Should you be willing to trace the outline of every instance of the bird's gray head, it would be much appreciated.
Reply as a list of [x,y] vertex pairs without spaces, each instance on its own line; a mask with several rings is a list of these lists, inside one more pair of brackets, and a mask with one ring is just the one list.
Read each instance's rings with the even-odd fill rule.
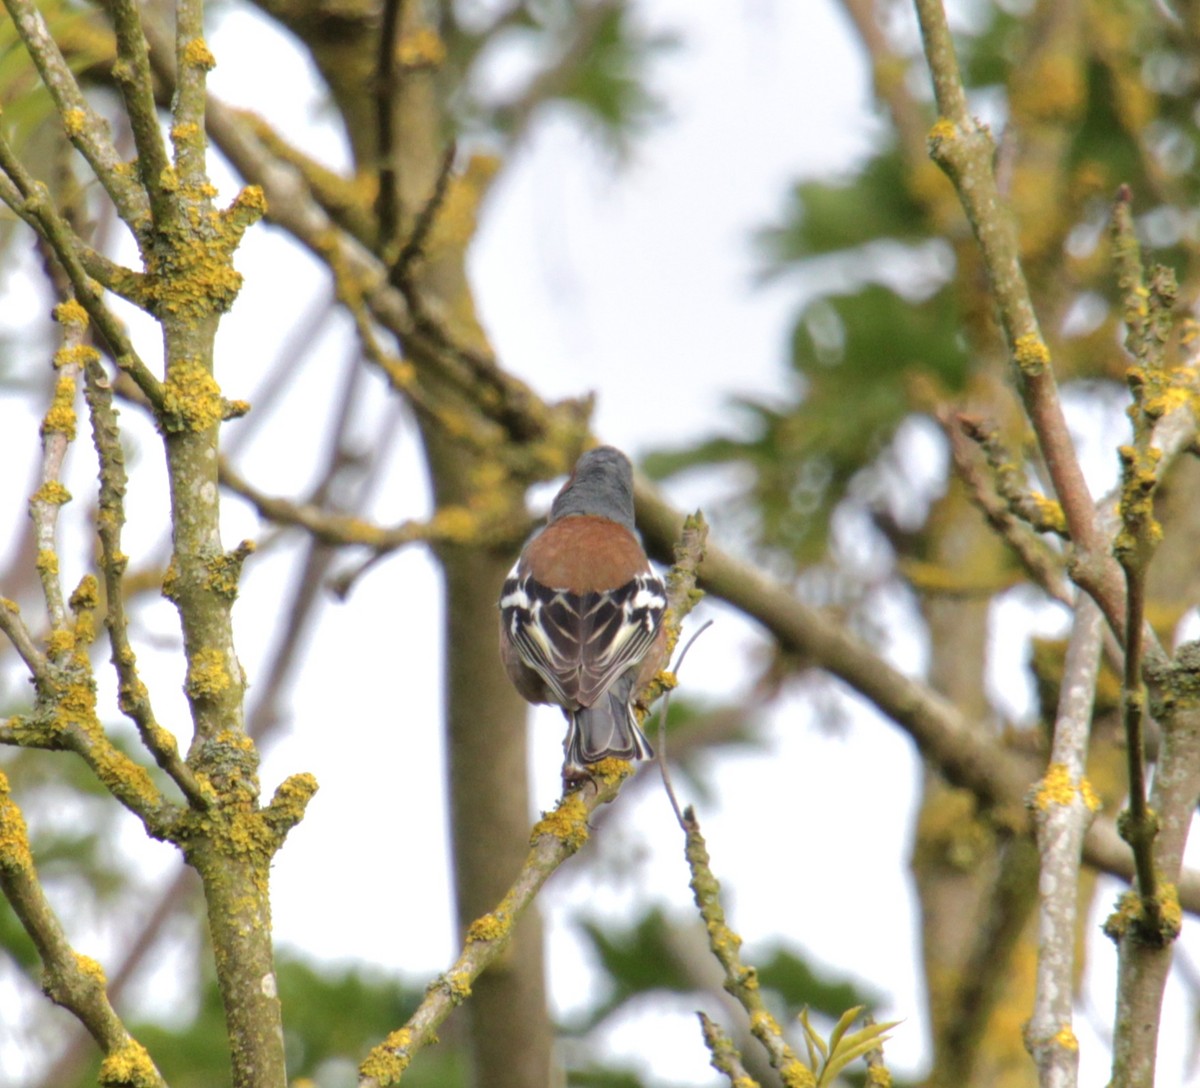
[[551,522],[568,515],[592,515],[610,519],[633,531],[634,527],[634,512],[632,466],[626,455],[612,446],[602,446],[587,452],[580,457],[571,476],[553,501],[549,518]]

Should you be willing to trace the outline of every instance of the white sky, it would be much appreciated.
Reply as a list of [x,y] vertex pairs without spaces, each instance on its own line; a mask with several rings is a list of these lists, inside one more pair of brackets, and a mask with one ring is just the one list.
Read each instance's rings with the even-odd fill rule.
[[[756,288],[749,232],[776,219],[791,181],[845,169],[866,151],[873,132],[867,73],[833,1],[726,5],[648,0],[640,8],[651,26],[679,31],[684,44],[658,61],[655,80],[672,117],[638,147],[631,165],[617,173],[565,119],[546,124],[496,184],[472,259],[482,314],[504,363],[548,399],[597,390],[596,433],[631,452],[708,435],[722,423],[729,395],[781,391],[788,331],[797,300],[793,284]],[[296,770],[316,773],[322,788],[274,866],[274,912],[279,941],[328,960],[359,959],[419,980],[447,967],[454,954],[440,780],[437,573],[427,555],[414,549],[377,567],[344,605],[328,603],[295,685],[292,721],[263,764],[264,790]],[[834,727],[815,719],[812,702],[797,694],[780,702],[759,751],[734,754],[713,767],[717,797],[698,806],[716,870],[751,961],[756,946],[783,937],[835,974],[846,971],[891,1000],[881,1016],[904,1020],[887,1052],[897,1071],[916,1072],[926,1047],[907,856],[918,767],[907,739],[850,700],[850,712]],[[689,918],[692,910],[679,834],[664,798],[654,789],[621,799],[622,815],[588,849],[627,851],[632,864],[620,882],[602,887],[561,872],[541,900],[550,933],[552,999],[564,1014],[580,1007],[594,982],[569,924],[572,914],[624,917],[651,899]],[[249,397],[296,313],[324,297],[320,272],[268,227],[249,234],[237,259],[247,284],[219,340],[218,378],[228,396]],[[297,51],[280,35],[270,44],[272,79],[262,80],[263,23],[235,10],[210,37],[218,62],[212,89],[231,102],[251,106],[335,164],[343,154]],[[323,418],[322,392],[338,381],[350,346],[343,326],[303,366],[286,406],[301,423],[282,449],[267,427],[238,462],[267,491],[294,495],[308,485],[321,437],[302,428]],[[611,1031],[612,1050],[673,1085],[714,1083],[690,1006],[674,1007],[656,1017],[623,1018]],[[692,649],[683,678],[688,689],[724,698],[740,690],[757,636],[727,610],[714,610],[719,623]],[[260,673],[290,569],[265,556],[254,560],[235,614],[240,657],[252,681]],[[173,609],[165,601],[141,616],[139,636],[161,635],[166,646],[141,651],[161,720],[185,723]],[[156,468],[134,485],[125,551],[143,555],[161,536],[164,483]],[[385,520],[421,514],[428,504],[412,438],[404,435],[405,458],[376,505]],[[548,808],[557,796],[562,719],[546,710],[534,722],[535,805]],[[1008,617],[998,649],[993,687],[1010,689],[1023,651],[1019,617]],[[173,875],[173,850],[148,842],[132,820],[124,840],[130,855]],[[265,531],[239,501],[226,500],[225,545]],[[38,421],[4,400],[2,430],[27,450]],[[1099,1084],[1107,1062],[1081,1022],[1087,1078]],[[0,481],[5,509],[22,511],[27,478]],[[159,457],[153,432],[128,412],[148,467]],[[903,668],[920,669],[924,648],[901,639],[892,654]],[[780,867],[759,850],[758,827],[791,852]],[[1164,1069],[1181,1069],[1182,1030],[1164,1044]],[[92,462],[75,452],[75,494],[86,495]],[[847,841],[869,849],[870,861],[848,867],[841,858]],[[14,1083],[24,1070],[5,1067],[5,1029],[0,1021],[0,1083]],[[675,493],[691,506],[713,489],[695,481]],[[377,383],[363,414],[378,419],[388,398]],[[1095,998],[1098,1023],[1108,1025],[1112,996]],[[1105,947],[1096,950],[1098,974],[1112,973]],[[142,988],[152,1001],[170,968]],[[104,958],[105,936],[84,950]]]

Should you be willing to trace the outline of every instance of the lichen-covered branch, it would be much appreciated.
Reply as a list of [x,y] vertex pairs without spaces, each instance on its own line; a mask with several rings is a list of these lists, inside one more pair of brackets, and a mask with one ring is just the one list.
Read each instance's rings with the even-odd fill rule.
[[174,736],[156,721],[149,694],[138,673],[136,653],[128,637],[123,578],[128,560],[121,547],[121,530],[125,520],[124,499],[127,481],[116,410],[108,377],[98,360],[90,359],[85,367],[85,387],[94,444],[99,462],[99,482],[97,532],[101,548],[100,563],[105,585],[105,623],[109,638],[112,663],[117,675],[119,708],[133,721],[145,746],[194,807],[205,809],[214,801],[211,787],[204,785],[182,759]]
[[[700,587],[757,620],[784,646],[847,683],[907,732],[922,751],[951,783],[971,790],[984,805],[1000,808],[1005,826],[1030,831],[1024,800],[1030,784],[1027,774],[1005,748],[981,730],[973,729],[957,708],[920,681],[902,674],[828,615],[798,599],[788,587],[710,543],[700,573]],[[668,561],[684,520],[642,476],[635,477],[635,489],[638,523],[652,557]],[[1110,820],[1096,819],[1085,838],[1085,860],[1104,871],[1129,879],[1133,863]],[[1190,912],[1200,913],[1200,875],[1189,871],[1180,881],[1181,901]],[[1183,410],[1162,420],[1179,424],[1168,437],[1173,450],[1195,433]]]
[[[75,405],[78,383],[84,361],[95,351],[84,343],[86,328],[86,313],[77,304],[66,302],[55,308],[54,315],[62,329],[62,344],[54,358],[56,377],[52,399],[41,424],[42,458],[39,486],[29,501],[37,552],[36,564],[53,633],[64,632],[68,622],[66,603],[59,575],[57,531],[59,509],[72,498],[61,481],[62,466],[69,446],[76,436],[77,424]],[[59,644],[58,653],[65,649]]]
[[222,485],[248,501],[263,518],[282,525],[292,525],[303,529],[320,542],[332,545],[367,547],[377,555],[383,555],[413,543],[506,546],[513,545],[523,539],[530,527],[527,517],[490,519],[485,511],[475,510],[467,506],[444,508],[425,520],[408,520],[393,527],[383,527],[356,517],[325,509],[319,506],[269,495],[246,480],[223,459],[220,466],[220,478]]
[[145,192],[119,155],[107,130],[107,124],[93,109],[85,97],[37,7],[29,0],[5,0],[5,5],[22,41],[52,97],[69,139],[81,153],[108,194],[122,219],[130,228],[141,245],[147,241],[150,228],[149,202]]
[[0,131],[0,169],[12,184],[0,186],[0,197],[44,238],[69,278],[77,300],[83,306],[112,349],[117,366],[128,374],[155,408],[160,410],[164,402],[161,384],[135,351],[123,325],[104,304],[101,291],[93,275],[104,277],[104,286],[118,289],[114,276],[124,277],[119,291],[127,295],[141,289],[140,276],[102,260],[83,245],[54,205],[45,186],[34,180],[17,158],[4,135]]
[[1114,631],[1123,636],[1126,612],[1124,579],[1097,524],[1096,512],[1064,416],[1051,361],[1020,261],[1018,237],[1011,213],[999,193],[994,170],[995,145],[989,130],[970,114],[942,0],[915,0],[927,62],[931,73],[939,117],[929,136],[930,154],[954,184],[983,256],[1022,402],[1035,433],[1076,554],[1071,576],[1097,599]]
[[1127,328],[1126,347],[1135,362],[1127,377],[1134,398],[1130,413],[1133,424],[1133,444],[1120,447],[1121,472],[1120,525],[1113,548],[1126,579],[1125,664],[1122,691],[1129,783],[1129,806],[1120,827],[1134,854],[1139,889],[1152,929],[1159,929],[1158,877],[1153,856],[1153,841],[1158,829],[1156,815],[1148,808],[1145,745],[1146,693],[1141,676],[1148,568],[1163,532],[1154,515],[1153,503],[1162,453],[1153,443],[1154,424],[1162,412],[1167,373],[1164,349],[1169,335],[1176,292],[1174,275],[1160,267],[1154,270],[1152,283],[1147,283],[1133,226],[1130,191],[1123,186],[1114,205],[1112,224],[1113,253],[1123,300],[1123,314]]
[[43,989],[52,1001],[70,1011],[85,1026],[105,1054],[99,1081],[110,1088],[166,1088],[165,1082],[144,1048],[130,1035],[108,1001],[104,972],[97,962],[73,950],[59,920],[48,901],[35,870],[23,816],[12,797],[7,777],[0,771],[0,887],[36,948],[43,967]]
[[149,201],[152,217],[160,223],[166,215],[165,191],[174,181],[162,136],[145,38],[141,26],[140,6],[133,0],[112,0],[108,7],[116,36],[117,59],[113,66],[113,77],[120,90],[136,148],[138,176]]
[[[1010,472],[1016,473],[1010,462],[1003,468],[995,463],[999,448],[994,441],[994,429],[982,421],[947,411],[938,416],[948,440],[955,469],[966,484],[971,501],[981,510],[991,527],[1004,538],[1017,557],[1026,573],[1051,597],[1069,605],[1072,599],[1061,557],[1052,552],[1034,531],[1040,524],[1027,515],[1034,512],[1026,507],[1039,501],[1037,497],[1020,485],[1018,497],[1009,490],[1011,483]],[[986,479],[972,454],[972,447],[977,444],[983,448],[992,472],[991,480]],[[1061,507],[1042,498],[1057,514],[1061,522]]]
[[360,1066],[358,1088],[381,1088],[398,1083],[417,1052],[436,1040],[436,1031],[453,1009],[469,997],[474,980],[498,957],[510,939],[514,924],[553,872],[588,841],[588,818],[600,805],[615,800],[623,780],[632,772],[632,764],[610,759],[592,767],[593,776],[581,789],[564,795],[556,808],[533,827],[529,856],[509,891],[493,911],[478,918],[468,931],[466,942],[455,964],[429,986],[423,1001],[407,1022],[374,1048]]
[[697,1013],[700,1021],[705,1042],[711,1056],[710,1063],[716,1071],[721,1073],[729,1080],[731,1088],[759,1088],[758,1082],[752,1078],[746,1070],[733,1042],[718,1024],[701,1011]]
[[1038,965],[1035,1007],[1024,1038],[1037,1066],[1041,1088],[1074,1088],[1078,1069],[1078,1045],[1072,1029],[1080,863],[1084,836],[1099,803],[1084,774],[1104,626],[1103,618],[1091,597],[1081,595],[1077,604],[1064,669],[1049,766],[1031,800],[1040,860]]
[[1144,896],[1131,889],[1122,896],[1114,913],[1105,921],[1105,931],[1118,945],[1118,985],[1114,1033],[1112,1082],[1114,1088],[1153,1088],[1161,1004],[1174,944],[1181,925],[1181,863],[1200,791],[1200,643],[1192,642],[1180,648],[1172,665],[1154,671],[1155,702],[1151,709],[1163,733],[1149,806],[1157,816],[1158,832],[1153,841],[1153,861],[1158,879],[1156,909],[1146,911]]
[[816,1082],[811,1070],[801,1061],[784,1038],[782,1029],[764,1003],[754,968],[742,964],[739,952],[741,938],[728,926],[720,899],[720,885],[712,872],[706,846],[693,810],[689,806],[684,813],[687,835],[686,855],[691,873],[691,884],[696,904],[708,932],[710,949],[722,966],[725,976],[724,988],[742,1005],[749,1017],[751,1030],[767,1052],[772,1067],[778,1071],[786,1088],[812,1088]]

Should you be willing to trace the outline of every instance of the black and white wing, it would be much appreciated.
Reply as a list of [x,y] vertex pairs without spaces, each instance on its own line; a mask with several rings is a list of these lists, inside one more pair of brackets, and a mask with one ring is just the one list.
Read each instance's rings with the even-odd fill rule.
[[617,589],[577,594],[545,587],[528,575],[513,573],[503,587],[500,602],[502,621],[523,662],[541,676],[560,705],[568,708],[594,705],[620,675],[644,658],[659,633],[666,606],[665,585],[654,573],[642,574]]

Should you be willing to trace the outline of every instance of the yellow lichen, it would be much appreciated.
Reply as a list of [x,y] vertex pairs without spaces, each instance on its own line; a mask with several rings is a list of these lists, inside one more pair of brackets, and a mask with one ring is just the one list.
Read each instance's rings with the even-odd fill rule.
[[1065,535],[1067,531],[1065,514],[1060,503],[1037,491],[1032,491],[1029,496],[1031,505],[1036,514],[1036,522],[1034,527],[1040,531],[1054,532],[1060,535]]
[[194,699],[210,699],[215,698],[228,689],[232,681],[226,666],[224,653],[217,648],[205,648],[198,651],[189,664],[185,689],[188,695]]
[[125,1044],[113,1051],[103,1060],[99,1071],[98,1080],[102,1088],[148,1088],[158,1085],[161,1081],[147,1052],[136,1040],[129,1039]]
[[100,355],[98,351],[89,345],[79,344],[60,348],[55,354],[52,361],[53,366],[57,369],[68,367],[80,367],[99,361]]
[[[496,156],[477,154],[472,156],[463,174],[451,181],[430,232],[426,247],[429,252],[461,251],[475,235],[478,211],[485,195],[500,166],[500,161]],[[470,321],[475,320],[471,314],[463,313],[463,319]]]
[[409,361],[398,359],[388,358],[383,361],[384,371],[393,387],[401,391],[409,389],[416,379],[416,369]]
[[246,554],[254,550],[253,542],[245,542],[243,554],[225,554],[211,558],[205,563],[208,570],[208,587],[212,590],[228,600],[236,600],[242,563]]
[[27,827],[22,814],[16,803],[12,800],[9,782],[3,771],[0,771],[0,869],[11,871],[29,871],[33,864],[29,846]]
[[[72,632],[78,648],[89,646],[95,639],[95,620],[94,613],[90,611],[81,611],[76,617]],[[80,653],[81,663],[86,662],[86,653]]]
[[86,310],[77,300],[71,298],[55,306],[53,310],[54,319],[59,323],[66,326],[74,326],[82,330],[88,328],[89,318]]
[[94,574],[87,574],[81,580],[69,598],[69,603],[72,609],[76,611],[96,609],[99,601],[99,584]]
[[507,936],[511,929],[511,922],[500,917],[493,913],[487,913],[474,920],[468,928],[465,939],[467,943],[479,943],[497,940]]
[[[320,787],[316,779],[311,773],[299,773],[290,776],[279,786],[269,806],[271,815],[276,824],[288,828],[296,825],[303,817],[306,806]],[[246,736],[246,740],[253,746],[252,738]]]
[[443,978],[449,996],[453,1004],[459,1005],[471,995],[471,981],[469,972],[462,970],[449,973]]
[[893,1082],[890,1072],[886,1067],[880,1064],[874,1064],[868,1068],[865,1084],[870,1088],[891,1088]]
[[199,135],[200,131],[199,126],[190,122],[174,125],[170,130],[170,136],[172,140],[177,143],[193,140]]
[[479,529],[478,519],[473,512],[464,506],[453,505],[443,507],[435,512],[429,523],[430,532],[435,539],[457,543],[470,543]]
[[74,955],[76,965],[80,972],[102,988],[107,985],[106,976],[102,966],[94,959],[76,951]]
[[404,1027],[391,1033],[378,1045],[371,1050],[358,1069],[361,1077],[369,1077],[384,1083],[393,1083],[399,1080],[411,1061],[411,1055],[408,1051],[412,1044],[412,1032]]
[[223,405],[218,384],[210,372],[198,362],[181,360],[170,367],[167,379],[162,386],[163,399],[162,418],[167,431],[203,431],[219,423],[223,417]]
[[54,630],[45,639],[48,654],[55,660],[70,653],[75,647],[75,636],[71,630],[63,628]]
[[184,64],[206,70],[212,70],[216,64],[216,60],[204,39],[197,37],[189,40],[184,46],[182,52],[182,60]]
[[37,553],[35,560],[35,567],[42,575],[54,575],[58,573],[59,567],[59,562],[57,554],[53,551],[48,549],[43,549]]
[[1044,372],[1051,360],[1049,349],[1041,338],[1032,332],[1017,337],[1013,345],[1013,359],[1019,370],[1028,377],[1037,376]]
[[1161,932],[1164,939],[1172,940],[1180,934],[1182,923],[1182,912],[1176,885],[1164,882],[1160,887],[1157,896],[1162,922]]
[[30,501],[60,506],[70,502],[72,497],[68,489],[59,480],[47,480],[33,494]]
[[414,32],[403,36],[397,44],[396,51],[396,59],[400,65],[409,68],[438,66],[445,60],[446,48],[441,38],[432,28],[422,27]]
[[1052,1039],[1052,1043],[1065,1050],[1074,1052],[1078,1050],[1078,1041],[1070,1025],[1064,1025],[1056,1034]]
[[76,433],[76,415],[73,404],[76,391],[76,384],[72,375],[63,373],[58,376],[52,400],[43,420],[41,430],[43,436],[55,433],[63,434],[68,440],[73,440]]
[[618,783],[631,776],[635,770],[634,764],[628,761],[610,757],[593,764],[588,765],[588,771],[592,777],[605,785],[610,785]]
[[930,129],[928,139],[931,144],[945,143],[953,140],[957,137],[958,131],[956,125],[947,118],[939,118]]
[[1147,397],[1142,406],[1147,417],[1156,420],[1178,408],[1188,406],[1194,402],[1195,395],[1191,389],[1181,385],[1175,385],[1165,389],[1160,393]]
[[579,849],[588,839],[587,812],[579,793],[572,793],[559,802],[554,811],[545,815],[534,826],[531,836],[531,844],[542,836],[549,835],[560,840],[573,851]]
[[763,1009],[758,1009],[750,1017],[750,1030],[758,1039],[773,1038],[782,1038],[782,1032],[779,1024],[769,1012]]
[[1100,798],[1087,778],[1083,777],[1080,781],[1079,786],[1079,792],[1086,806],[1093,812],[1098,811],[1101,807],[1102,803]]
[[796,1058],[786,1062],[779,1071],[781,1079],[786,1088],[816,1088],[817,1081],[812,1071]]
[[249,185],[242,188],[233,202],[232,210],[243,214],[250,213],[255,219],[267,214],[268,204],[263,188],[258,185]]
[[68,136],[73,139],[78,138],[83,134],[87,119],[85,111],[76,108],[72,108],[63,111],[61,115],[64,128]]
[[1053,763],[1049,767],[1034,796],[1034,804],[1039,810],[1046,811],[1053,805],[1065,806],[1070,804],[1076,795],[1076,790],[1067,765],[1060,763]]

